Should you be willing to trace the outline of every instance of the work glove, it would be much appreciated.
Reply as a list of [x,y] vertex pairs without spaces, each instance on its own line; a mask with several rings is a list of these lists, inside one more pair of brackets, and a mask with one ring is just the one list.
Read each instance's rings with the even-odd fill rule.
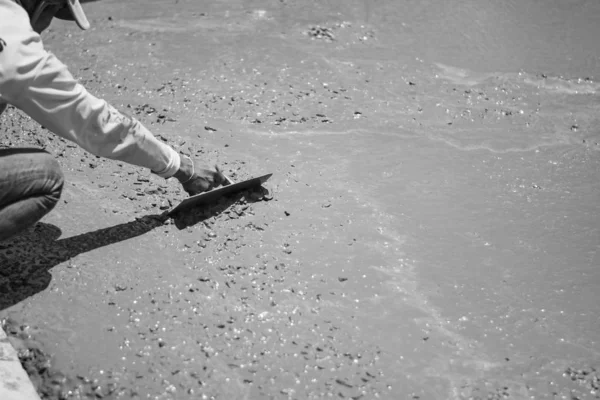
[[211,170],[206,168],[187,157],[182,156],[180,168],[174,176],[181,183],[184,190],[191,196],[211,190],[221,185],[226,185],[228,182],[227,178],[223,175],[219,168],[215,167],[216,170]]

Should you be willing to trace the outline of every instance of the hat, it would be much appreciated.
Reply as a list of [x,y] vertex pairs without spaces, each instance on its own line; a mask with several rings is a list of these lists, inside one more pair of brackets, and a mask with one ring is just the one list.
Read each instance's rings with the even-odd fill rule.
[[69,20],[74,20],[81,29],[86,30],[90,28],[90,24],[82,8],[79,0],[65,0],[69,7],[65,7],[58,11],[55,16],[60,19]]

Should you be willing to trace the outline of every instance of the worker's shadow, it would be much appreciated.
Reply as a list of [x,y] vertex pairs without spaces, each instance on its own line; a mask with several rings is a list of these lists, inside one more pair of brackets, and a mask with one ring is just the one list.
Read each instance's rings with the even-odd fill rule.
[[[47,288],[51,281],[50,269],[80,254],[142,235],[165,224],[169,218],[165,213],[161,215],[148,215],[129,222],[63,239],[59,239],[62,233],[59,228],[51,224],[39,223],[30,231],[8,241],[0,242],[0,311],[18,303],[27,298]],[[179,229],[183,229],[217,216],[227,210],[231,205],[240,200],[241,196],[220,199],[218,204],[190,209],[172,216],[175,226]]]

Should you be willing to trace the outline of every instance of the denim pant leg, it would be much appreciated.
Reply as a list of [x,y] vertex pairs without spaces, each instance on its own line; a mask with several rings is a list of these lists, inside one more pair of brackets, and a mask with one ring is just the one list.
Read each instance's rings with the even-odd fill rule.
[[21,148],[23,149],[0,149],[0,241],[8,238],[24,230],[38,221],[54,208],[60,197],[63,186],[63,175],[56,160],[47,152],[37,149]]

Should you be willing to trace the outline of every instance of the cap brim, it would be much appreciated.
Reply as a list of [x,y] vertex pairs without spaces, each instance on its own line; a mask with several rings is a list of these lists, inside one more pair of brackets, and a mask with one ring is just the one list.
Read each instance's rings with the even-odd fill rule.
[[55,16],[60,19],[70,20],[74,20],[77,24],[82,30],[86,30],[90,28],[90,24],[80,4],[79,0],[67,0],[68,8],[61,9]]

